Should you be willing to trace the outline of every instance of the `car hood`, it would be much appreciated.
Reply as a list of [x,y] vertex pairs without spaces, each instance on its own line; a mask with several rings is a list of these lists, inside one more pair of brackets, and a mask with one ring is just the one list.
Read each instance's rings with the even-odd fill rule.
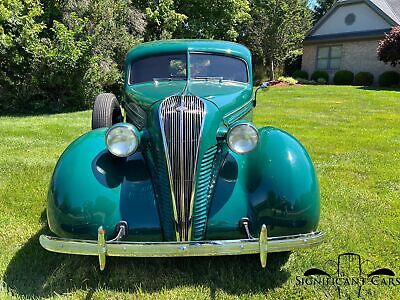
[[237,82],[225,82],[198,80],[192,80],[188,81],[168,81],[155,83],[151,82],[129,86],[125,88],[127,98],[127,102],[132,101],[137,103],[143,107],[148,107],[159,101],[164,99],[172,95],[194,95],[214,103],[219,109],[222,115],[226,115],[240,107],[250,100],[252,97],[252,89],[251,85]]

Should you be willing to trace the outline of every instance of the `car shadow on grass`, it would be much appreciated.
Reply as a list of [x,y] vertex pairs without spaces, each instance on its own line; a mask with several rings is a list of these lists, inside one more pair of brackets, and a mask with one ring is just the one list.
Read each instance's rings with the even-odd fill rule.
[[59,254],[46,251],[40,245],[38,239],[41,234],[50,234],[49,228],[45,227],[27,241],[25,245],[18,251],[10,262],[3,279],[13,295],[27,297],[46,297],[58,294],[70,293],[78,290],[86,295],[86,299],[91,299],[95,290],[112,291],[131,293],[149,293],[187,287],[201,288],[210,291],[210,297],[214,299],[218,289],[233,295],[242,295],[248,293],[262,293],[266,294],[268,290],[279,287],[288,280],[290,274],[282,268],[289,258],[289,253],[276,253],[268,255],[267,269],[261,269],[258,255],[188,258],[129,258],[107,257],[106,268],[102,273],[98,268],[98,257]]

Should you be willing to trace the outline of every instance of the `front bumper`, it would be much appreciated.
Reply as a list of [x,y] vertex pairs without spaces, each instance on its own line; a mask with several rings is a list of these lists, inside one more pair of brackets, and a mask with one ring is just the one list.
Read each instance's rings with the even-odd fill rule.
[[172,242],[109,242],[105,241],[105,233],[101,226],[98,231],[98,241],[88,240],[67,239],[42,235],[39,237],[40,244],[47,250],[60,253],[86,255],[99,256],[100,269],[104,270],[106,256],[137,257],[168,257],[191,256],[215,256],[230,255],[253,254],[260,254],[261,266],[266,267],[267,252],[280,252],[309,247],[317,245],[323,241],[324,233],[320,232],[313,232],[304,234],[274,237],[268,237],[266,227],[264,224],[261,229],[259,238],[234,240],[204,241]]

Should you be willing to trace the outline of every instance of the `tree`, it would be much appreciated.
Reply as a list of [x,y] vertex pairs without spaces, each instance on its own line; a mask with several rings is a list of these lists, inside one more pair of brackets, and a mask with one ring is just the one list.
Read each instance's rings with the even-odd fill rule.
[[3,111],[15,106],[16,109],[20,108],[14,100],[20,98],[25,98],[25,95],[32,93],[35,88],[32,88],[32,79],[31,75],[34,71],[31,63],[37,52],[41,52],[42,46],[40,42],[40,36],[46,26],[43,23],[37,20],[43,13],[39,0],[26,1],[14,0],[5,0],[0,3],[0,109]]
[[400,26],[392,28],[392,29],[379,44],[377,50],[379,60],[385,63],[390,63],[394,68],[398,64],[400,64]]
[[189,1],[183,0],[176,0],[177,11],[188,16],[188,17],[183,26],[177,30],[176,36],[182,38],[193,38],[216,39],[230,40],[235,41],[239,35],[239,29],[242,24],[250,21],[250,6],[248,0],[216,0],[212,1],[196,0]]
[[184,14],[176,12],[173,0],[159,0],[158,3],[151,1],[146,4],[149,5],[145,8],[145,12],[147,19],[147,24],[145,36],[145,40],[150,41],[148,40],[170,39],[179,26],[181,26],[188,17]]
[[60,2],[56,0],[5,0],[0,3],[0,111],[60,111],[68,109],[80,109],[90,107],[95,95],[102,91],[111,91],[118,94],[123,80],[123,63],[127,51],[141,40],[145,27],[144,14],[134,7],[129,0],[94,0],[80,1],[68,0]]
[[146,27],[145,16],[142,12],[137,9],[130,0],[92,0],[84,1],[66,0],[62,7],[63,16],[62,21],[69,28],[74,29],[76,25],[76,16],[81,19],[85,20],[83,32],[80,39],[90,41],[90,49],[86,56],[85,71],[79,82],[83,92],[81,96],[90,104],[97,94],[104,91],[112,92],[116,94],[120,94],[123,81],[123,67],[126,54],[128,50],[141,41]]
[[315,23],[324,16],[327,12],[337,1],[338,0],[317,0],[316,4],[315,5],[313,15],[314,19],[314,23]]
[[255,61],[261,63],[264,67],[269,69],[270,78],[274,80],[274,74],[276,67],[280,67],[286,59],[292,56],[298,55],[300,49],[306,33],[311,27],[311,15],[305,0],[254,0],[252,8],[252,20],[254,21],[244,28],[242,41],[249,46],[256,57]]

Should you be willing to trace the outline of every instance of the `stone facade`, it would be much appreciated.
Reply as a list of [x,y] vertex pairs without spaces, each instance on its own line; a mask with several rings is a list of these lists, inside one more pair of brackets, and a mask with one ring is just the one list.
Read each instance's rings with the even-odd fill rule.
[[[376,51],[379,40],[356,40],[354,41],[350,41],[322,43],[306,43],[304,46],[304,50],[302,64],[302,70],[307,71],[311,77],[311,75],[316,69],[317,51],[318,47],[333,45],[342,45],[342,54],[340,70],[350,70],[355,74],[359,72],[369,72],[373,74],[375,82],[376,84],[379,77],[383,72],[394,70],[400,72],[400,67],[398,66],[395,68],[378,60]],[[338,70],[332,70],[328,71],[331,81],[335,73]]]

